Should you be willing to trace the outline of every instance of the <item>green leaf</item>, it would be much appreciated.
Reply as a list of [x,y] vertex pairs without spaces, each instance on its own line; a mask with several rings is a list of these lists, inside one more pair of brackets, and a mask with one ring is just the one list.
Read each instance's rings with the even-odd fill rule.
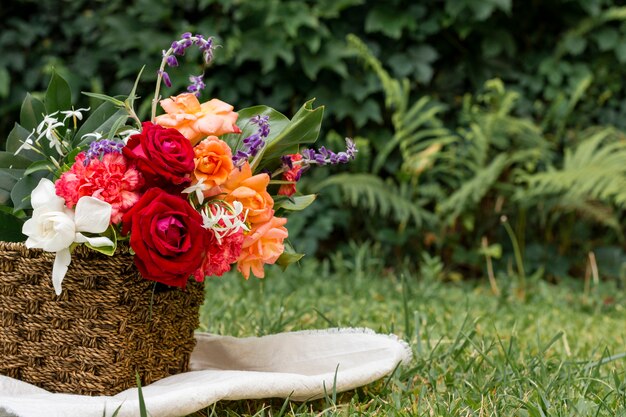
[[57,169],[56,168],[50,161],[46,160],[41,160],[43,161],[37,161],[29,165],[27,169],[25,170],[24,175],[26,176],[38,171],[44,171],[48,173],[53,173]]
[[0,67],[0,98],[5,98],[9,96],[10,88],[10,82],[11,80],[10,75],[8,71],[5,67]]
[[118,121],[120,117],[124,116],[128,117],[128,112],[124,109],[119,109],[109,102],[105,102],[94,111],[77,132],[74,139],[74,146],[83,146],[90,143],[95,139],[91,138],[86,138],[83,140],[83,136],[89,133],[100,133],[104,136],[108,134],[113,126]]
[[143,65],[137,76],[134,84],[132,89],[124,103],[129,109],[133,109],[135,99],[137,98],[136,95],[136,90],[142,74],[145,68],[145,65]]
[[367,33],[380,32],[393,39],[398,39],[401,37],[403,29],[415,30],[417,26],[417,23],[410,14],[398,14],[396,10],[386,5],[373,7],[367,15],[365,21],[365,30]]
[[24,169],[28,168],[32,161],[19,155],[14,155],[12,152],[0,151],[0,168],[19,169]]
[[299,211],[304,209],[314,202],[317,196],[314,193],[309,195],[299,196],[294,197],[276,198],[275,199],[274,209],[276,210],[282,208],[286,210],[295,211]]
[[117,120],[114,121],[107,136],[108,139],[113,139],[113,138],[117,133],[124,125],[127,120],[128,120],[129,116],[125,111],[124,114],[120,115]]
[[620,63],[622,64],[626,63],[626,43],[624,42],[620,42],[616,47],[614,51],[617,58]]
[[619,37],[619,33],[615,28],[606,27],[602,28],[592,35],[601,51],[607,51],[613,49],[617,46],[620,41]]
[[124,107],[124,102],[116,98],[104,94],[89,92],[82,92],[82,94],[93,98],[99,99],[112,104],[115,106],[120,107]]
[[22,228],[24,221],[9,213],[4,210],[0,210],[0,240],[8,242],[23,242],[26,240],[26,236],[22,234]]
[[578,36],[568,36],[564,41],[563,45],[566,51],[573,55],[580,55],[585,49],[587,45],[587,41],[585,38]]
[[47,114],[53,113],[57,111],[69,110],[72,108],[71,91],[69,85],[66,80],[61,77],[56,71],[53,71],[52,77],[49,84],[46,92],[44,101]]
[[20,114],[20,123],[26,130],[30,132],[34,130],[37,126],[43,119],[46,112],[44,104],[39,100],[35,98],[28,93],[25,98],[22,104]]
[[11,192],[11,197],[13,204],[15,210],[27,209],[32,208],[30,200],[30,196],[34,188],[38,185],[40,180],[47,175],[41,171],[40,171],[24,177],[16,183]]
[[285,248],[284,252],[280,256],[276,262],[277,265],[284,271],[290,265],[297,262],[305,256],[304,254],[295,253],[294,249],[290,244],[286,242],[284,246]]
[[19,179],[23,174],[23,170],[5,169],[0,169],[0,204],[5,205],[11,203],[11,192],[13,188]]
[[314,143],[317,139],[321,126],[324,110],[323,106],[313,109],[312,107],[313,99],[305,103],[286,126],[274,137],[267,137],[266,145],[254,160],[251,166],[255,173],[257,166],[259,169],[269,166],[278,161],[281,156],[285,154],[297,153],[300,144]]
[[109,226],[105,232],[95,235],[89,234],[89,236],[97,237],[98,236],[107,237],[113,242],[113,246],[105,246],[97,247],[93,246],[87,242],[84,244],[88,247],[96,251],[104,254],[108,256],[113,256],[116,250],[117,246],[117,235],[113,226]]
[[[29,136],[30,132],[22,127],[20,124],[15,123],[13,128],[9,134],[7,138],[6,147],[7,152],[14,153],[19,149]],[[23,149],[19,152],[19,156],[23,157],[32,161],[44,159],[44,156],[32,150]]]

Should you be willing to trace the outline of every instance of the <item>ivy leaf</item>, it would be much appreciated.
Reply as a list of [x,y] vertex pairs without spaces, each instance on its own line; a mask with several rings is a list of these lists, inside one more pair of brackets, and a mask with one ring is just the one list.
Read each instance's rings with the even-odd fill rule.
[[617,46],[614,51],[617,58],[619,62],[623,64],[626,63],[626,43],[622,42],[620,42]]
[[24,221],[15,216],[9,212],[10,208],[1,207],[0,212],[0,240],[8,242],[23,242],[26,240],[26,236],[22,234],[22,228]]
[[47,114],[53,113],[57,111],[70,110],[72,106],[71,95],[71,91],[69,85],[66,80],[61,77],[56,71],[53,71],[52,77],[49,84],[46,92],[44,101]]
[[313,54],[303,51],[301,56],[302,64],[302,68],[304,72],[310,80],[315,80],[319,72],[323,69],[327,69],[336,73],[347,79],[349,75],[346,63],[346,58],[353,56],[353,52],[347,48],[341,43],[326,43],[321,52]]
[[581,54],[585,49],[587,45],[587,40],[580,36],[569,36],[565,38],[563,45],[566,51],[575,56]]
[[414,30],[417,28],[417,23],[410,14],[406,13],[402,14],[398,14],[397,11],[392,8],[385,5],[372,8],[366,17],[365,24],[365,30],[367,33],[380,32],[394,39],[398,39],[401,37],[403,29]]
[[602,28],[592,35],[601,51],[607,51],[615,48],[620,40],[618,31],[616,29],[607,27],[608,28]]

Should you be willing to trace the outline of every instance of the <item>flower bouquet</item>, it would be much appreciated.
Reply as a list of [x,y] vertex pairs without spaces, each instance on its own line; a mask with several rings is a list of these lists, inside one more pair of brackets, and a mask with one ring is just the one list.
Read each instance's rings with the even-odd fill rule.
[[296,185],[302,173],[314,165],[346,163],[356,156],[354,144],[347,138],[347,150],[337,153],[324,149],[303,148],[317,139],[324,109],[306,102],[291,120],[273,109],[261,105],[239,110],[217,98],[201,103],[202,76],[192,76],[187,92],[161,100],[161,83],[171,86],[169,71],[189,47],[199,47],[207,64],[212,60],[214,47],[212,38],[186,33],[163,52],[149,120],[141,120],[134,111],[138,79],[127,98],[84,92],[101,103],[96,109],[73,108],[68,83],[55,73],[42,100],[27,95],[19,119],[6,141],[6,151],[0,153],[0,373],[30,382],[52,391],[97,395],[112,394],[134,385],[137,372],[146,383],[186,370],[203,295],[204,277],[219,276],[235,267],[247,280],[251,274],[262,279],[266,263],[287,266],[303,257],[288,246],[285,212],[303,209],[314,201],[315,195],[296,195]]

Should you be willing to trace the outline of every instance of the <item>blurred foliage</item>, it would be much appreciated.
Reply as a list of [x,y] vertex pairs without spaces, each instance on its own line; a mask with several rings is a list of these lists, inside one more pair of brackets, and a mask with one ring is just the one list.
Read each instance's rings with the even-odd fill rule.
[[[585,266],[587,253],[597,250],[608,254],[603,275],[622,279],[626,277],[623,227],[626,217],[626,135],[613,127],[592,127],[581,131],[565,129],[562,118],[540,125],[532,119],[514,114],[521,95],[507,89],[500,79],[488,80],[478,94],[465,94],[453,130],[444,125],[445,108],[427,95],[411,103],[408,80],[394,79],[361,40],[351,35],[347,40],[363,61],[379,78],[383,87],[394,130],[393,134],[383,141],[360,138],[357,142],[366,155],[347,172],[309,183],[312,190],[332,189],[335,198],[327,201],[316,215],[322,216],[327,207],[351,207],[363,215],[351,218],[347,228],[341,217],[333,216],[349,235],[384,243],[385,259],[401,259],[406,254],[434,252],[449,268],[449,279],[456,279],[460,270],[471,275],[482,274],[486,258],[508,274],[562,277]],[[567,102],[570,108],[575,108],[588,84],[583,78]],[[422,255],[422,268],[428,264]]]
[[[215,36],[220,48],[211,69],[188,63],[170,72],[174,85],[164,96],[185,90],[188,74],[206,73],[207,88],[202,98],[218,97],[241,108],[262,102],[290,116],[310,97],[326,107],[327,145],[342,147],[342,136],[354,136],[360,149],[358,161],[351,166],[349,189],[326,168],[308,173],[308,184],[326,192],[303,217],[290,220],[290,231],[299,250],[324,254],[335,250],[346,234],[360,240],[375,239],[387,245],[390,262],[422,250],[434,252],[454,270],[481,272],[486,254],[504,249],[500,267],[509,268],[510,241],[500,225],[500,215],[508,215],[527,261],[557,277],[584,267],[588,251],[598,247],[598,259],[606,259],[616,274],[625,274],[623,185],[610,179],[623,178],[620,162],[625,137],[619,131],[626,129],[626,88],[621,71],[626,59],[626,8],[610,0],[437,0],[376,2],[363,0],[173,0],[6,0],[0,10],[0,138],[5,138],[18,118],[19,106],[27,92],[44,91],[53,68],[71,82],[72,90],[126,94],[143,64],[147,66],[137,92],[149,96],[161,53],[181,33],[188,31]],[[345,38],[351,33],[365,43],[348,47]],[[353,207],[366,208],[373,216],[354,216]],[[482,237],[488,239],[488,252],[481,245]]]

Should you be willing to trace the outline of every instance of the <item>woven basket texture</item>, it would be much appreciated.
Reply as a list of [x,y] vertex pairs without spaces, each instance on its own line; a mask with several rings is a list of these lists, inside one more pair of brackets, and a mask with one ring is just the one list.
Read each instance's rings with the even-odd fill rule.
[[194,332],[198,325],[198,312],[204,297],[202,284],[190,281],[186,289],[170,288],[141,278],[134,265],[128,247],[121,246],[114,256],[106,256],[83,246],[77,247],[72,254],[72,262],[63,282],[63,290],[61,296],[56,296],[51,281],[51,272],[54,254],[36,250],[30,250],[20,243],[0,242],[0,374],[28,382],[53,392],[62,392],[86,395],[112,395],[136,385],[136,371],[141,377],[143,385],[187,370],[190,354],[195,345]]

